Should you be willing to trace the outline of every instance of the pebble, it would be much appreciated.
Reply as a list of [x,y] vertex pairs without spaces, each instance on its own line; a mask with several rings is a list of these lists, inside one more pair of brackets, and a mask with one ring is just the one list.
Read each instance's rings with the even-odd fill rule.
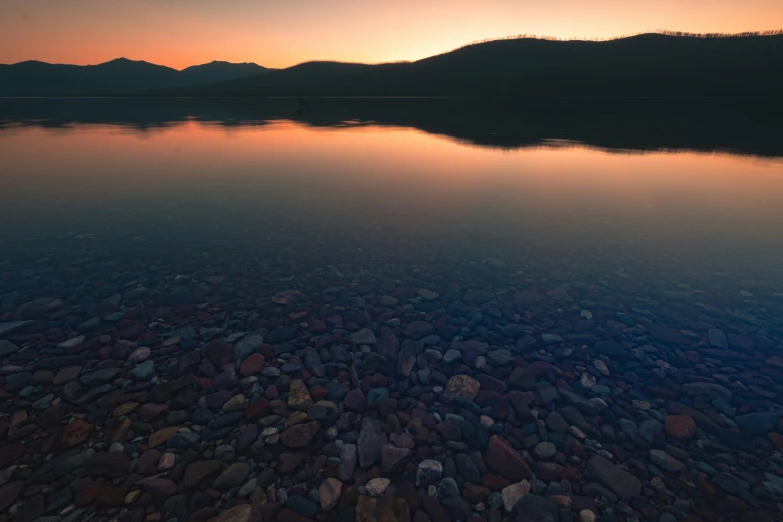
[[[222,251],[196,252],[177,242],[182,261],[165,267],[166,251],[149,258],[85,257],[68,268],[95,274],[97,287],[83,275],[67,284],[52,279],[50,298],[31,276],[41,266],[6,263],[20,282],[13,307],[1,293],[0,390],[4,399],[0,429],[5,439],[0,458],[0,516],[15,521],[118,518],[121,522],[196,521],[246,522],[250,519],[415,522],[481,522],[657,520],[777,519],[783,484],[776,455],[783,450],[780,396],[783,368],[779,309],[760,284],[744,304],[729,307],[729,279],[699,277],[700,285],[644,279],[642,265],[617,273],[587,273],[570,257],[556,273],[533,266],[523,254],[494,263],[484,254],[475,262],[439,257],[409,266],[339,263],[303,273],[297,261],[285,268],[254,255],[251,269],[237,257],[221,271]],[[497,275],[480,278],[476,266]],[[313,242],[313,256],[324,254],[319,243]]]

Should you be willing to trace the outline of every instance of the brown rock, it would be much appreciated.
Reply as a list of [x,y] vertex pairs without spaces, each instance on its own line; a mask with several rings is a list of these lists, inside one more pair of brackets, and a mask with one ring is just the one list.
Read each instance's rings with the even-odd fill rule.
[[210,519],[210,522],[254,522],[254,519],[252,515],[252,506],[248,504],[241,504],[222,512],[215,518]]
[[20,443],[15,443],[2,447],[0,450],[0,469],[4,469],[6,468],[20,459],[26,454],[26,449],[24,445]]
[[13,482],[10,482],[0,487],[0,513],[3,513],[15,503],[24,485],[24,481],[17,481]]
[[131,426],[131,422],[130,418],[125,417],[119,422],[117,426],[113,431],[110,438],[111,442],[119,442],[121,443],[125,441],[126,435],[129,430]]
[[50,429],[58,425],[63,418],[68,414],[68,408],[65,403],[60,403],[51,406],[42,412],[37,419],[37,423],[41,428]]
[[320,428],[320,423],[317,421],[313,421],[308,423],[295,425],[285,430],[281,435],[280,439],[283,444],[292,448],[300,448],[306,446],[312,439]]
[[681,415],[669,415],[665,417],[665,430],[667,435],[680,438],[690,438],[696,433],[696,424],[691,416],[683,414]]
[[125,416],[134,411],[141,405],[137,402],[126,402],[114,408],[113,413],[113,417],[118,417]]
[[621,499],[626,500],[640,495],[641,491],[641,482],[637,478],[605,458],[597,455],[590,459],[587,466],[587,474],[615,492]]
[[102,490],[100,494],[96,499],[96,504],[105,507],[119,507],[123,505],[128,491],[128,488],[124,486],[105,486]]
[[306,386],[301,379],[293,379],[290,384],[288,399],[288,407],[295,410],[306,410],[314,404]]
[[158,450],[150,449],[141,454],[136,463],[136,472],[145,475],[152,475],[158,472],[157,465],[162,455]]
[[164,443],[177,433],[181,428],[177,426],[173,426],[164,428],[155,432],[150,435],[147,447],[150,449],[157,447],[159,445]]
[[177,493],[178,487],[176,483],[170,479],[164,477],[162,478],[157,478],[145,483],[143,487],[144,492],[150,494],[155,499],[160,500],[164,500]]
[[497,435],[493,435],[490,439],[485,454],[485,460],[489,469],[496,473],[513,482],[517,482],[523,479],[532,479],[532,473],[528,465],[522,456],[515,450],[511,446],[506,440]]
[[449,522],[452,520],[436,496],[425,495],[421,503],[423,509],[429,516],[432,522]]
[[218,474],[222,468],[222,461],[216,460],[210,460],[208,461],[197,461],[190,464],[186,470],[182,482],[185,487],[191,489],[196,487],[204,480]]
[[203,350],[207,358],[217,367],[222,366],[233,360],[235,355],[234,346],[221,340],[213,340],[204,346]]
[[329,511],[337,505],[342,489],[342,482],[335,478],[326,478],[319,488],[319,494],[322,511]]
[[477,380],[467,375],[454,375],[448,382],[446,388],[447,393],[454,396],[459,396],[471,400],[475,398],[480,389],[480,385]]
[[39,494],[25,499],[21,508],[17,512],[14,518],[14,522],[32,522],[40,517],[44,513],[46,504],[43,495]]
[[465,482],[462,487],[462,493],[466,500],[467,500],[473,504],[484,502],[489,495],[491,491],[486,487]]
[[146,403],[139,408],[137,412],[140,419],[144,422],[150,422],[152,421],[162,414],[168,411],[168,406],[164,404]]
[[78,493],[74,501],[76,506],[85,506],[92,503],[99,495],[104,487],[104,480],[99,479],[94,481]]
[[507,381],[509,386],[523,390],[530,391],[534,390],[536,385],[536,379],[535,374],[526,368],[516,367],[512,372]]
[[123,452],[98,452],[89,457],[85,463],[82,469],[83,474],[89,476],[96,476],[121,477],[125,476],[130,466],[130,460]]
[[263,355],[259,353],[253,353],[246,358],[241,364],[239,369],[239,373],[241,377],[253,376],[259,374],[264,367],[265,363],[265,359]]
[[362,495],[358,499],[356,510],[356,522],[410,522],[410,509],[406,501],[400,498],[383,497],[378,499],[373,499],[367,496]]
[[301,463],[305,456],[305,453],[288,453],[284,452],[279,454],[278,458],[280,462],[279,472],[282,474],[286,474],[292,471]]
[[76,421],[69,423],[65,428],[60,439],[60,445],[65,448],[73,448],[85,442],[89,437],[94,428],[93,425],[82,420],[76,420]]

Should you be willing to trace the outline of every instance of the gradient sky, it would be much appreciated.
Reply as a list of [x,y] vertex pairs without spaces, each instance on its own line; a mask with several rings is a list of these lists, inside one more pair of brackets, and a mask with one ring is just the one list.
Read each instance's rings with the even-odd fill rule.
[[0,0],[0,64],[33,59],[58,63],[94,64],[120,57],[150,61],[178,68],[214,60],[251,61],[270,67],[284,67],[312,59],[372,62],[420,59],[475,40],[524,33],[568,38],[605,37],[664,29],[694,32],[735,32],[783,28],[783,0],[348,0]]

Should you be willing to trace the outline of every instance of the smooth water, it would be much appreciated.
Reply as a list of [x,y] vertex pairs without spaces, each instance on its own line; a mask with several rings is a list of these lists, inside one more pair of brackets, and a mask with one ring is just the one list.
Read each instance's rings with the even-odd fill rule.
[[[279,442],[249,427],[269,407],[285,417],[288,386],[334,402],[341,416],[308,410],[307,417],[320,415],[327,440],[356,441],[360,418],[344,412],[365,409],[359,386],[368,394],[366,417],[379,418],[369,398],[393,397],[381,408],[391,438],[414,417],[433,430],[407,425],[417,453],[391,473],[394,488],[411,479],[422,457],[450,458],[452,452],[475,452],[495,475],[482,478],[494,491],[531,474],[526,464],[493,456],[500,434],[525,456],[536,477],[534,491],[573,491],[574,508],[651,520],[682,519],[689,511],[708,521],[746,511],[751,520],[771,520],[781,514],[783,425],[778,395],[783,393],[783,155],[777,108],[738,105],[672,106],[662,101],[627,105],[584,103],[536,108],[436,100],[3,100],[0,107],[0,332],[17,344],[3,347],[3,414],[32,406],[67,418],[74,414],[106,427],[134,459],[150,431],[181,424],[194,432],[173,450],[179,460],[194,441],[209,459],[217,440],[233,441],[265,484],[303,493],[318,486],[323,473],[361,487],[368,470],[339,470],[313,432],[297,433],[277,415],[265,420],[308,445],[305,469],[276,476]],[[182,400],[165,386],[194,374],[199,381],[182,384],[215,401],[212,387],[242,391],[231,407],[250,399],[247,420],[218,413],[222,405]],[[118,415],[138,421],[136,413],[110,413],[125,400],[167,403],[173,412],[145,423],[121,424]],[[502,502],[496,491],[483,503],[445,499],[452,520],[464,520],[471,510],[498,521]],[[7,433],[32,439],[22,478],[40,467],[53,447],[27,429],[26,416]],[[142,368],[129,350],[149,346],[154,365]],[[622,472],[600,471],[602,454],[638,478],[641,486]],[[116,368],[122,377],[101,386],[95,368]],[[244,502],[230,495],[213,500],[218,511]],[[453,384],[453,374],[471,374],[487,388],[476,395],[477,380]],[[179,486],[163,480],[153,506]],[[443,388],[477,402],[451,403]],[[459,414],[463,425],[436,424],[451,414]],[[167,508],[187,520],[186,503]],[[129,506],[135,521],[144,516],[145,507]],[[545,439],[556,444],[558,455],[538,444]]]
[[544,137],[533,145],[522,147],[480,145],[415,128],[354,121],[318,126],[281,118],[240,124],[199,120],[197,113],[180,121],[154,125],[72,122],[50,128],[43,119],[7,121],[0,131],[0,155],[4,160],[0,184],[0,237],[6,238],[4,262],[12,263],[17,252],[36,257],[36,249],[59,256],[74,248],[112,257],[112,248],[130,249],[142,258],[152,251],[162,260],[179,257],[187,248],[210,254],[210,264],[222,256],[255,255],[293,268],[308,259],[313,269],[331,263],[348,263],[358,268],[409,270],[422,263],[441,277],[449,277],[439,263],[479,263],[487,257],[504,259],[511,277],[553,277],[559,269],[585,271],[593,277],[628,277],[641,284],[730,286],[767,295],[783,291],[780,261],[783,250],[783,161],[776,156],[738,155],[732,151],[620,150]]

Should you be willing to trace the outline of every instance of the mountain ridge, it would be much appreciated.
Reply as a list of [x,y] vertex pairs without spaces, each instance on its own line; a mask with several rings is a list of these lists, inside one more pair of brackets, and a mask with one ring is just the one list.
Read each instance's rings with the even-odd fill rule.
[[254,63],[236,63],[217,61],[191,66],[180,70],[142,60],[133,60],[123,57],[92,65],[57,64],[33,60],[0,65],[0,95],[10,96],[17,95],[77,95],[97,93],[129,94],[162,89],[184,88],[223,82],[250,75],[262,74],[271,70]]
[[[178,71],[158,65],[121,59],[94,66],[54,65],[50,67],[84,67],[79,74],[114,67],[123,70],[124,77],[78,84],[68,78],[76,73],[69,69],[62,70],[60,81],[18,81],[9,68],[25,69],[18,64],[0,68],[0,95],[23,94],[182,96],[294,96],[327,96],[350,97],[362,96],[509,97],[667,97],[782,96],[783,89],[783,33],[773,32],[768,34],[716,35],[701,36],[660,33],[649,33],[608,40],[559,40],[527,37],[494,40],[466,45],[451,51],[411,62],[372,64],[325,61],[304,62],[284,69],[266,69],[254,64],[228,64],[216,61]],[[24,67],[45,69],[41,61]]]

